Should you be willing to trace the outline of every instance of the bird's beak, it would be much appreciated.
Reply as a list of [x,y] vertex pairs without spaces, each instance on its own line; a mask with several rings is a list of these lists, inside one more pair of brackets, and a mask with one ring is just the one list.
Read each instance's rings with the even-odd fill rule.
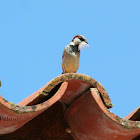
[[88,47],[89,48],[88,42],[81,42],[79,45],[78,49],[80,50],[85,47]]

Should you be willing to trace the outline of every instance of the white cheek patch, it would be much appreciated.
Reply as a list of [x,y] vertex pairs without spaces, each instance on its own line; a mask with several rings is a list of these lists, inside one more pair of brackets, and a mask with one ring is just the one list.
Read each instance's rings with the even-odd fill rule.
[[79,45],[78,49],[81,50],[81,49],[86,47],[89,48],[89,45],[85,42],[81,42]]
[[81,42],[79,38],[75,38],[74,40],[74,44],[75,43]]

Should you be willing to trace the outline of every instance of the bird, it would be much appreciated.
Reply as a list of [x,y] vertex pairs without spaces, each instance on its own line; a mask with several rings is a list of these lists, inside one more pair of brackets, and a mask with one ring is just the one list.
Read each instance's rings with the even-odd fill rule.
[[87,40],[86,39],[83,35],[76,35],[72,40],[64,49],[62,57],[62,70],[63,70],[62,74],[67,73],[76,73],[79,67],[80,51],[81,47],[82,49],[84,45],[85,46],[89,47],[88,44]]

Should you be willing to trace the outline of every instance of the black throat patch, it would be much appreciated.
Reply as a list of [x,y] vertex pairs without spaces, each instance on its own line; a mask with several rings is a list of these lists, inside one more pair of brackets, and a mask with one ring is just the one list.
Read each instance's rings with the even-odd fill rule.
[[78,50],[78,46],[80,45],[70,45],[72,52],[73,52],[77,53],[81,51]]

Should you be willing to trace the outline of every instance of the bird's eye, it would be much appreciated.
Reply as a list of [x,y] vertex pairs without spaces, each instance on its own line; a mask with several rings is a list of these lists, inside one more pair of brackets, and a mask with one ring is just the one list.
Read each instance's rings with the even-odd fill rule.
[[82,41],[84,41],[86,40],[82,38],[82,37],[78,38]]

